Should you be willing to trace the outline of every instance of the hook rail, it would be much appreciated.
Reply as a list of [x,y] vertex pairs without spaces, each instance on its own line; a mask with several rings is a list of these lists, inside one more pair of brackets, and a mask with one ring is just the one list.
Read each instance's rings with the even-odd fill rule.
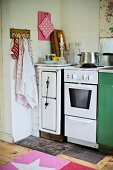
[[18,39],[20,37],[30,39],[30,30],[24,29],[17,29],[11,28],[10,31],[10,36],[11,40],[15,35]]

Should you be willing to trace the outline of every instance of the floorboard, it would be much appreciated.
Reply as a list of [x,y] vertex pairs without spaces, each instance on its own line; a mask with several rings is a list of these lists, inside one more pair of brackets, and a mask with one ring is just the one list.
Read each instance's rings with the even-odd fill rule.
[[0,141],[0,165],[2,165],[8,162],[9,162],[14,159],[31,151],[32,150],[24,147],[13,144],[8,143],[3,141]]

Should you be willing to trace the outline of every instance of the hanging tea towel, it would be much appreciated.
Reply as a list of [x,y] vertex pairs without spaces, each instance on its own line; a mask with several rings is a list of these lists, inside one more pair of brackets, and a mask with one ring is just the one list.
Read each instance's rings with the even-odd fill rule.
[[50,36],[50,35],[53,31],[54,30],[54,26],[53,25],[48,17],[49,16],[46,16],[39,26],[39,28],[42,32],[45,38],[49,38],[47,37]]
[[19,103],[28,108],[30,107],[32,108],[37,107],[38,109],[38,94],[36,82],[35,70],[34,67],[31,55],[32,55],[32,50],[30,50],[31,47],[29,46],[30,44],[27,39],[23,39],[19,44],[20,46],[18,63],[17,68],[17,79],[16,90],[16,94],[17,98],[16,98]]
[[12,44],[11,51],[11,55],[13,59],[18,59],[19,55],[19,40],[14,36],[12,40],[13,46]]

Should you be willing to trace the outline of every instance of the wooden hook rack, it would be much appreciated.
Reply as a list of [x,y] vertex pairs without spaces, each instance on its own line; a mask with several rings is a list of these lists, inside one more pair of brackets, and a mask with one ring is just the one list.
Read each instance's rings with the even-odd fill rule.
[[19,37],[26,38],[30,39],[30,30],[24,29],[17,29],[11,28],[10,31],[10,36],[11,40],[15,35],[18,39]]

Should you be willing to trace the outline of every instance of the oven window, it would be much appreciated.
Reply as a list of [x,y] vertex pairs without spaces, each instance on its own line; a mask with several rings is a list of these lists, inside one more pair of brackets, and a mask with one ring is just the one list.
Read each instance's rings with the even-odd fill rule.
[[85,109],[89,109],[91,97],[91,90],[76,89],[69,88],[69,92],[70,98],[71,107],[81,108]]

